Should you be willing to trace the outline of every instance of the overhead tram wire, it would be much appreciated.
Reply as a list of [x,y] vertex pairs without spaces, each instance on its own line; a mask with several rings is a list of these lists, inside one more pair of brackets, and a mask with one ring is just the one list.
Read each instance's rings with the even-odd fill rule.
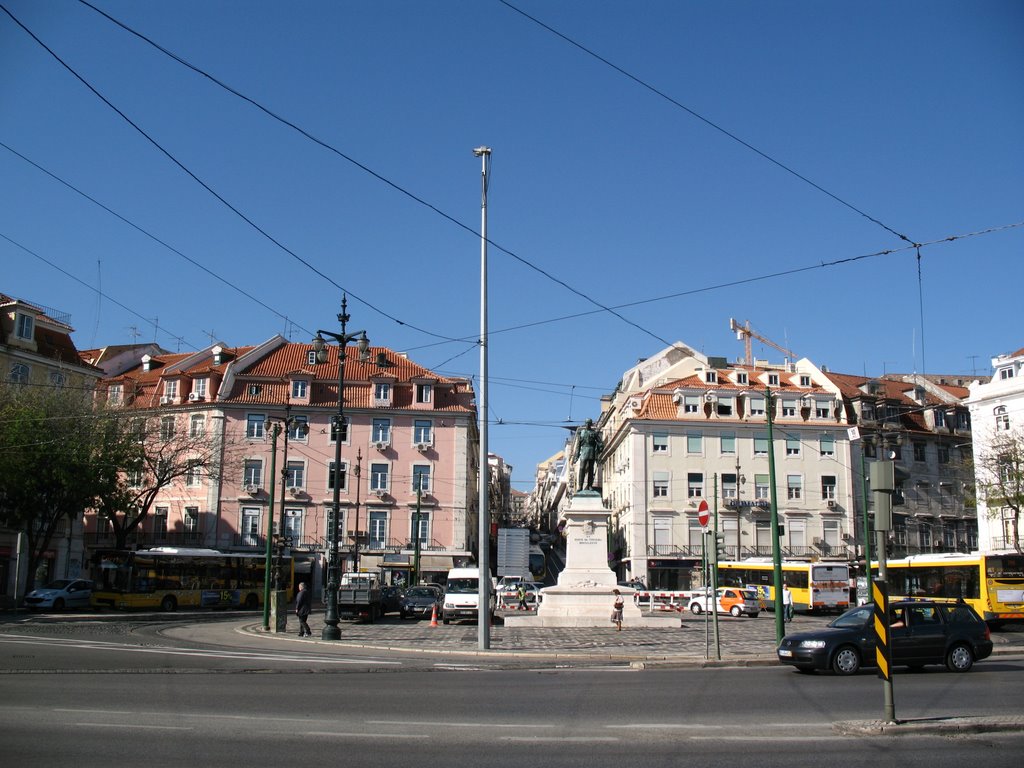
[[771,163],[892,234],[910,245],[918,245],[913,240],[835,194],[736,135],[655,87],[566,35],[522,10],[506,0],[497,0],[502,4],[576,48],[604,64],[649,91],[660,97]]
[[26,253],[45,263],[86,288],[140,319],[148,325],[152,325],[157,331],[162,331],[172,339],[183,343],[194,351],[202,348],[184,338],[174,334],[162,327],[152,319],[148,318],[106,294],[44,257],[0,232],[0,237]]
[[[0,146],[77,194],[83,197],[134,229],[208,274],[225,285],[278,317],[287,321],[288,317],[249,293],[234,283],[216,273],[198,261],[188,256],[182,252],[136,224],[88,194],[27,157],[0,140]],[[312,336],[313,332],[299,325],[294,325]]]
[[[1024,221],[991,227],[983,230],[940,238],[920,243],[820,263],[721,283],[616,305],[616,309],[645,305],[758,282],[826,268],[834,267],[863,260],[919,249],[925,247],[954,242],[958,240],[981,236],[1024,226]],[[597,314],[598,310],[587,311],[530,322],[490,331],[491,335],[516,331]]]
[[265,238],[308,268],[315,274],[373,311],[401,326],[409,328],[433,337],[456,341],[441,334],[435,333],[403,321],[371,303],[354,292],[338,283],[271,235],[238,209],[200,178],[102,94],[18,19],[10,11],[6,6],[0,4],[0,8],[27,34],[90,91],[172,162],[225,206]]
[[[129,33],[137,37],[192,71],[209,80],[230,93],[250,104],[271,118],[293,129],[311,141],[333,153],[350,163],[414,201],[425,207],[479,239],[480,233],[439,208],[375,171],[300,127],[294,123],[282,117],[253,99],[243,94],[210,74],[140,33],[84,0],[79,0],[79,2],[95,11]],[[625,323],[660,342],[670,346],[671,343],[650,330],[641,326],[583,292],[573,287],[544,269],[488,238],[487,243],[529,268],[602,310],[613,315]],[[438,334],[434,334],[401,322],[359,298],[361,302],[399,323],[436,337],[445,339],[449,341],[462,341],[462,339],[452,339]],[[199,181],[194,175],[178,163],[180,167]],[[166,154],[171,157],[163,148],[156,145]],[[217,195],[204,184],[203,184],[212,194]],[[231,208],[223,199],[217,196],[223,202]],[[75,73],[84,84],[86,82]],[[151,138],[145,137],[155,144]],[[249,220],[244,219],[255,227]],[[142,130],[133,125],[138,130]]]

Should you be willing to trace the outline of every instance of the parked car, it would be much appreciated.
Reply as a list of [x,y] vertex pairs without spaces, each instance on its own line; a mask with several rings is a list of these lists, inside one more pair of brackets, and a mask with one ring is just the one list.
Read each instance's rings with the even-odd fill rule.
[[85,608],[89,607],[93,583],[87,580],[70,580],[64,579],[52,581],[44,587],[32,591],[25,598],[25,604],[31,609],[51,608],[56,611],[72,607],[78,607]]
[[401,602],[399,611],[401,619],[412,618],[430,618],[436,605],[438,617],[440,616],[443,608],[443,591],[439,587],[430,585],[412,587],[406,591]]
[[396,585],[391,586],[386,586],[381,588],[381,615],[391,612],[399,612],[401,609],[401,604],[404,594],[404,590]]
[[[759,615],[760,609],[756,593],[751,590],[732,587],[723,587],[718,589],[718,594],[716,602],[717,613],[728,614],[734,617],[748,616],[755,618]],[[695,593],[690,597],[689,610],[695,614],[700,614],[710,609],[712,601],[711,591],[709,590]]]
[[[969,605],[962,603],[953,604],[919,600],[890,603],[890,642],[893,653],[893,664],[919,668],[927,664],[945,664],[950,671],[964,672],[970,669],[975,661],[985,659],[991,654],[993,646],[988,626]],[[838,675],[853,675],[863,666],[876,666],[874,616],[874,605],[868,604],[850,609],[824,628],[785,636],[777,649],[779,661],[794,666],[801,672],[832,669]]]

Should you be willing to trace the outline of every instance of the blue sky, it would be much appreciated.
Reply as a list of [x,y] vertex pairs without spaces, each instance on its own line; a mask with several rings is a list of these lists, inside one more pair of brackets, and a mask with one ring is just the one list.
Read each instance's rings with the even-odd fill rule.
[[[515,466],[515,488],[530,490],[535,464],[561,448],[566,426],[599,414],[599,395],[612,391],[624,370],[676,340],[733,360],[744,351],[727,326],[732,316],[801,355],[841,372],[988,373],[991,356],[1024,347],[1020,308],[1024,207],[1024,4],[1017,2],[499,2],[130,2],[94,0],[93,5],[328,145],[322,146],[158,51],[77,0],[0,0],[1,4],[83,79],[250,222],[201,187],[0,10],[0,291],[70,313],[79,348],[154,339],[170,350],[204,347],[212,334],[231,345],[255,344],[279,332],[303,342],[318,328],[334,329],[342,286],[349,291],[351,327],[445,375],[478,375],[480,174],[474,146],[492,147],[489,205],[490,448]],[[755,355],[779,361],[782,355],[755,343]],[[109,208],[116,216],[55,180],[55,176]]]

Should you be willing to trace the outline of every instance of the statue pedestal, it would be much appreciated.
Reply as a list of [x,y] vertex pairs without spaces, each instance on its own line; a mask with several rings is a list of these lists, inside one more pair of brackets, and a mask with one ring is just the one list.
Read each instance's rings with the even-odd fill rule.
[[504,624],[509,627],[606,627],[615,630],[610,619],[614,601],[613,589],[619,589],[624,604],[623,627],[679,627],[681,623],[679,616],[644,616],[633,600],[634,589],[617,586],[616,574],[608,567],[607,531],[610,514],[603,506],[600,495],[592,491],[582,491],[575,494],[563,516],[567,541],[566,568],[559,574],[556,586],[543,588],[536,616],[507,616]]

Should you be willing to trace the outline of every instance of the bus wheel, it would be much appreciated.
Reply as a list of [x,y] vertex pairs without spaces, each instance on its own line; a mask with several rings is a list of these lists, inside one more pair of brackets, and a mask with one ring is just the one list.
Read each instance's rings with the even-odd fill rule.
[[256,610],[259,606],[259,599],[257,595],[253,593],[247,595],[244,605],[246,609],[252,610]]
[[161,602],[161,610],[165,612],[174,612],[177,607],[177,602],[174,596],[170,595],[166,595]]

